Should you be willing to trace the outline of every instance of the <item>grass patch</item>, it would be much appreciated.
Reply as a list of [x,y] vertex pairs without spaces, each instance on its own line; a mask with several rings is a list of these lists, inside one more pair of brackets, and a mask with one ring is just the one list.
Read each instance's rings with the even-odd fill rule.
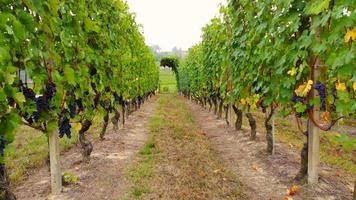
[[[335,138],[339,133],[335,131],[321,131],[320,146],[321,149],[320,154],[320,158],[322,163],[328,164],[353,175],[356,175],[356,148],[346,148],[340,143],[335,140]],[[276,140],[279,142],[295,146],[299,150],[301,150],[305,141],[306,141],[306,137],[300,133],[293,119],[288,117],[286,118],[276,117],[276,127],[275,131],[276,135]],[[256,111],[253,113],[257,121],[257,129],[259,133],[265,133],[264,124],[264,114],[260,112]],[[244,126],[249,127],[247,119],[244,116]]]
[[[15,136],[14,142],[6,147],[5,154],[5,164],[9,172],[10,181],[12,185],[17,185],[26,178],[29,171],[35,169],[39,168],[45,165],[48,157],[48,143],[46,135],[39,131],[26,126],[20,126]],[[60,140],[60,151],[62,152],[66,151],[78,143],[77,134],[73,133],[71,139],[65,137]],[[98,138],[99,134],[99,130],[101,126],[101,120],[96,119],[93,126],[88,133],[93,139]]]
[[242,197],[241,186],[236,176],[224,167],[216,152],[212,150],[210,142],[201,132],[192,114],[180,97],[172,94],[161,94],[158,100],[158,105],[156,110],[149,122],[150,134],[149,139],[141,149],[138,154],[137,161],[127,168],[126,175],[132,183],[130,190],[128,199],[239,199]]
[[156,147],[155,142],[154,135],[151,135],[150,138],[144,146],[139,152],[138,158],[137,162],[136,162],[130,166],[125,170],[125,174],[133,184],[133,185],[130,189],[130,197],[134,198],[135,199],[141,199],[141,198],[145,193],[149,193],[150,192],[149,183],[147,180],[148,179],[154,175],[155,158],[154,158],[159,152],[157,148]]
[[160,72],[160,93],[177,93],[177,86],[176,77],[173,71],[168,69],[161,69]]

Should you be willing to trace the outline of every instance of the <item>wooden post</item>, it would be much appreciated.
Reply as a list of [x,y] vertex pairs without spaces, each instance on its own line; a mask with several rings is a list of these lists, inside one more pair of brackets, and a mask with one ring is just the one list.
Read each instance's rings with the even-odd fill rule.
[[[320,159],[320,133],[319,128],[311,121],[313,120],[309,120],[308,133],[308,183],[313,184],[318,183],[318,178]],[[310,61],[310,65],[312,68],[312,79],[314,85],[317,81],[320,73],[321,62],[320,57],[314,54]],[[320,115],[320,108],[317,106],[313,106],[313,112],[311,117],[313,117],[315,121],[319,121]],[[311,95],[311,99],[315,99],[319,98],[318,92],[315,91],[312,86]],[[317,28],[315,31],[316,40],[320,43],[320,28]],[[314,23],[314,20],[311,21]]]
[[119,109],[120,116],[119,129],[125,128],[124,127],[124,123],[125,119],[123,118],[125,118],[124,114],[123,109],[121,106]]
[[58,135],[56,131],[53,132],[49,133],[48,132],[49,146],[50,161],[51,181],[51,186],[52,194],[56,195],[61,193],[62,187],[62,179],[60,165],[60,161],[59,157],[60,157],[59,143],[59,139]]
[[353,200],[356,200],[356,181],[355,179],[354,190]]
[[275,112],[272,116],[271,120],[272,126],[272,145],[273,147],[272,152],[272,156],[275,152]]
[[309,136],[308,143],[308,182],[309,184],[313,184],[318,182],[318,171],[320,160],[320,152],[319,129],[312,123],[314,122],[309,121],[309,128],[308,132]]
[[[310,184],[314,184],[318,182],[318,176],[320,160],[320,131],[318,127],[311,121],[313,120],[309,120],[308,137],[308,183]],[[317,80],[317,78],[319,75],[320,58],[316,58],[315,64],[313,67],[313,78],[314,84]],[[313,115],[312,117],[317,121],[319,121],[320,116],[320,111],[318,107],[317,106],[313,106]],[[312,98],[318,98],[318,94],[313,88],[312,91]]]
[[228,118],[229,119],[227,119],[229,123],[228,123],[230,128],[231,127],[233,126],[232,117],[232,105],[230,104],[228,104],[228,111],[227,109],[228,115],[227,114]]

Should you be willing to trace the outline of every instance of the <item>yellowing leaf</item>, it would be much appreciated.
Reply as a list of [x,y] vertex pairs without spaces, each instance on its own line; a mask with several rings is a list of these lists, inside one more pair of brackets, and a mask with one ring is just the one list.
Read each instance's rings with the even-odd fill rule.
[[306,82],[298,87],[295,91],[295,92],[298,96],[303,97],[307,96],[308,92],[311,90],[313,83],[313,81],[312,80],[308,80],[310,81]]
[[353,86],[354,91],[356,92],[356,81],[354,81]]
[[291,196],[295,195],[298,191],[298,186],[297,185],[293,185],[289,190],[288,188],[287,194]]
[[75,127],[75,130],[79,132],[82,128],[82,124],[81,123],[77,123]]
[[355,27],[352,29],[347,30],[347,31],[344,37],[346,43],[350,41],[351,40],[356,40],[356,27]]
[[326,122],[329,122],[331,118],[330,113],[331,112],[322,112],[321,115],[322,120]]
[[346,90],[346,86],[345,83],[341,82],[340,82],[336,84],[336,89],[339,91],[345,91]]
[[246,103],[247,103],[245,99],[241,99],[240,102],[242,105],[246,105]]
[[291,76],[295,76],[297,74],[297,70],[294,66],[292,69],[287,72],[287,74]]

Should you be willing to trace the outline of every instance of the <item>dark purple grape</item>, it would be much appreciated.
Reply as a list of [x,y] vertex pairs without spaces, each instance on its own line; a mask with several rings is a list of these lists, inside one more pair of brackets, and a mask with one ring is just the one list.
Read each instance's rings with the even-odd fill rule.
[[56,92],[56,86],[53,82],[49,82],[44,93],[44,96],[49,99],[51,99],[54,95]]
[[323,84],[319,81],[317,81],[314,85],[314,89],[317,90],[320,97],[321,105],[321,110],[324,111],[326,110],[326,99],[327,97],[326,92],[326,88],[324,84]]
[[71,138],[71,128],[70,121],[67,117],[63,117],[60,121],[59,126],[59,135],[61,139],[65,134],[68,138]]
[[22,90],[24,97],[25,95],[26,100],[29,100],[36,101],[36,96],[35,92],[31,89],[26,87],[23,87]]
[[78,108],[78,112],[80,112],[84,111],[84,108],[81,97],[80,99],[77,99],[76,102]]
[[40,117],[42,112],[48,111],[49,107],[48,99],[43,96],[41,96],[36,99],[36,107],[37,111],[33,113],[33,118],[36,122]]
[[77,110],[77,106],[76,102],[71,103],[73,104],[69,104],[68,108],[69,106],[69,110],[70,116],[72,119],[76,116]]
[[297,103],[301,102],[301,104],[304,100],[305,99],[296,95],[292,95],[294,96],[291,98],[291,100],[293,103]]

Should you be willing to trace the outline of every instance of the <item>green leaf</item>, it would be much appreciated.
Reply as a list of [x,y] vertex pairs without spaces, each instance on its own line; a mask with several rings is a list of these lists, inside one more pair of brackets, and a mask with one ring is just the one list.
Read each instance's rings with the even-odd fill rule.
[[25,31],[24,27],[20,22],[16,20],[16,21],[13,22],[13,28],[14,34],[18,39],[23,40],[25,39]]
[[10,85],[13,84],[13,83],[15,79],[16,75],[10,74],[5,74],[5,83],[10,84]]
[[4,61],[6,61],[10,59],[11,57],[10,55],[9,48],[5,46],[0,46],[0,63],[4,63]]
[[17,92],[19,93],[15,93],[13,97],[16,102],[21,106],[26,100],[26,99],[22,92]]
[[305,112],[306,108],[307,108],[306,105],[299,102],[295,105],[296,110],[298,113],[302,113]]
[[32,15],[29,13],[24,11],[24,10],[19,9],[16,11],[20,21],[30,32],[34,32],[35,29],[34,22]]
[[76,85],[75,77],[75,73],[73,69],[67,66],[66,66],[64,70],[64,74],[66,78],[67,79],[69,84],[74,85]]
[[306,13],[308,14],[312,14],[316,15],[322,12],[327,9],[328,9],[330,0],[317,0],[309,4],[306,8]]

